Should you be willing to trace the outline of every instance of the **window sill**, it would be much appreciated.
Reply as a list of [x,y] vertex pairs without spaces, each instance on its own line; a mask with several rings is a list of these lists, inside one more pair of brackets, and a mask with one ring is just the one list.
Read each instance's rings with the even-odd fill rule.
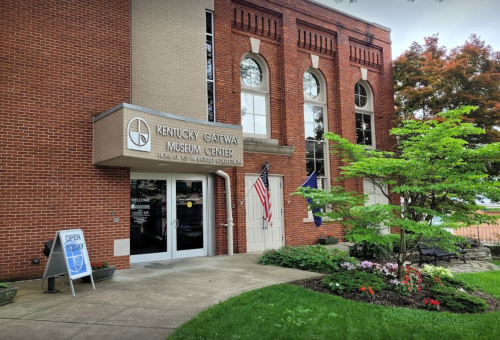
[[260,138],[244,137],[243,142],[243,152],[260,153],[273,154],[280,155],[289,156],[293,155],[295,147],[285,146],[281,146],[278,144],[278,140],[272,139],[264,139]]

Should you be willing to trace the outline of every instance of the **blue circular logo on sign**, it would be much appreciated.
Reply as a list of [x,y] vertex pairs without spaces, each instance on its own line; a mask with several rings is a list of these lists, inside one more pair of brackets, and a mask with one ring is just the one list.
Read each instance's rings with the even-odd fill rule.
[[65,244],[66,251],[66,255],[68,262],[69,270],[73,273],[79,273],[80,271],[85,270],[85,261],[83,253],[80,245],[72,241],[67,241]]

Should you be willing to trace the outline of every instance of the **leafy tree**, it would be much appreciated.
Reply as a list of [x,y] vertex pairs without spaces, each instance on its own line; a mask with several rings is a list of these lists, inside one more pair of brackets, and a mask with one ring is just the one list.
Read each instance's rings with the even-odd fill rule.
[[416,117],[431,118],[444,109],[456,109],[460,107],[470,105],[479,108],[470,114],[469,119],[486,130],[486,134],[468,136],[467,141],[474,144],[490,143],[500,141],[500,52],[496,52],[476,35],[471,35],[464,45],[454,48],[448,53],[446,49],[438,45],[438,35],[425,38],[425,44],[421,45],[415,42],[399,57],[394,62],[395,101],[397,108],[396,115],[403,119]]
[[[347,164],[341,168],[342,180],[354,178],[365,178],[379,188],[389,201],[387,205],[364,206],[367,197],[356,192],[346,192],[341,186],[337,186],[328,191],[309,188],[299,188],[295,194],[312,199],[311,209],[327,206],[327,211],[315,214],[334,221],[339,220],[349,229],[348,240],[356,242],[366,241],[371,244],[377,244],[387,249],[398,264],[400,278],[403,264],[422,239],[438,238],[440,247],[449,250],[458,249],[454,245],[457,239],[444,228],[458,229],[462,227],[484,223],[494,223],[499,217],[477,213],[480,208],[475,201],[480,196],[496,201],[500,199],[500,182],[488,176],[485,165],[489,159],[500,157],[500,143],[493,143],[479,146],[472,146],[464,139],[470,136],[484,134],[484,130],[472,124],[463,121],[463,115],[471,112],[475,107],[465,107],[460,109],[447,111],[438,115],[439,119],[427,120],[403,120],[399,128],[393,128],[390,133],[398,138],[399,143],[396,152],[365,150],[363,146],[353,144],[333,133],[326,133],[325,137],[333,143],[332,152],[340,155]],[[382,235],[379,228],[383,226],[397,229],[391,229],[399,234]]]

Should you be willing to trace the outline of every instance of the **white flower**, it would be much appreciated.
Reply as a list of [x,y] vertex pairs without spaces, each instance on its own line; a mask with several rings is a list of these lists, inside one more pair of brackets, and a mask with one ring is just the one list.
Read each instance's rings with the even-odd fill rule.
[[336,286],[339,287],[341,285],[338,283],[336,283]]

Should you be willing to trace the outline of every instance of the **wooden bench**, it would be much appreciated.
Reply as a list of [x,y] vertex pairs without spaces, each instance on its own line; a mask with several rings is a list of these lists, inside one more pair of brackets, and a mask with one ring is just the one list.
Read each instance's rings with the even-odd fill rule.
[[442,258],[449,262],[451,258],[455,258],[461,260],[466,263],[465,257],[465,253],[466,253],[463,249],[456,252],[449,252],[442,249],[438,247],[431,246],[432,243],[421,243],[417,246],[420,254],[420,258],[419,265],[420,267],[424,261],[424,257],[428,257],[433,258],[434,264],[437,267],[437,260]]

